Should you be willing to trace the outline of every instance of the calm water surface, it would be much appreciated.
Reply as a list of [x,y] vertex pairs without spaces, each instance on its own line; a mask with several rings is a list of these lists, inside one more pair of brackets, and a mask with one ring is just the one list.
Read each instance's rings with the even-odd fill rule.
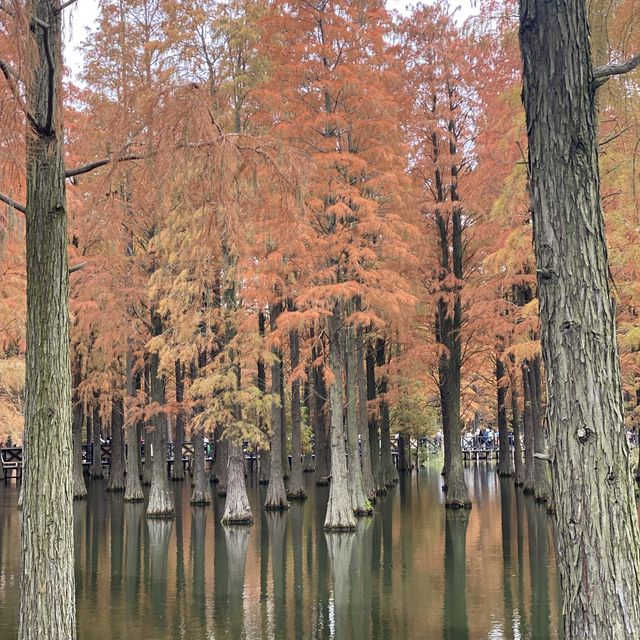
[[[177,518],[166,522],[145,520],[143,504],[123,504],[121,495],[106,495],[102,481],[89,481],[89,500],[74,504],[78,626],[79,640],[259,639],[350,639],[543,640],[560,638],[558,592],[552,531],[545,511],[496,475],[494,465],[482,463],[468,467],[466,473],[475,505],[467,520],[458,513],[445,513],[438,471],[424,470],[405,478],[376,506],[375,517],[361,521],[353,534],[327,534],[322,530],[328,489],[313,486],[313,477],[307,477],[310,499],[285,514],[265,513],[260,507],[265,491],[249,476],[249,497],[258,520],[252,528],[225,528],[220,523],[224,501],[217,497],[209,508],[189,506],[189,483],[174,483]],[[15,485],[0,486],[0,640],[15,639],[18,606],[20,513],[15,506],[18,495]]]

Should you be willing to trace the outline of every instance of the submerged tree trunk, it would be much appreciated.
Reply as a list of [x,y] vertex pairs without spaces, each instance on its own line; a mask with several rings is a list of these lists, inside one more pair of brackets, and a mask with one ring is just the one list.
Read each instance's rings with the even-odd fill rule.
[[123,431],[124,421],[124,409],[122,396],[116,396],[112,402],[112,419],[111,423],[112,427],[111,462],[109,478],[107,486],[107,491],[119,492],[125,490],[124,447]]
[[69,285],[67,251],[68,246],[63,139],[61,10],[50,0],[33,0],[26,8],[25,25],[32,16],[31,27],[34,44],[28,55],[33,58],[26,88],[26,105],[37,127],[27,126],[26,178],[27,328],[25,430],[25,468],[23,478],[22,551],[18,640],[74,640],[76,636],[73,521],[73,483],[72,386],[69,347]]
[[523,490],[525,494],[530,495],[534,494],[535,480],[535,470],[533,454],[535,447],[534,442],[532,405],[529,370],[529,365],[526,361],[522,366],[524,406],[523,418],[524,426],[524,438],[525,458],[524,471]]
[[77,389],[80,382],[80,377],[79,362],[73,376],[74,389],[73,390],[73,411],[72,415],[73,425],[73,493],[74,499],[83,499],[87,497],[87,489],[83,471],[82,442],[83,429],[85,416],[82,402],[78,396]]
[[346,428],[348,461],[348,474],[352,506],[353,511],[355,515],[365,515],[373,512],[364,491],[358,439],[359,427],[357,402],[358,398],[358,392],[356,374],[356,350],[355,331],[353,326],[347,325],[344,330],[345,335],[344,346],[344,353],[346,401]]
[[[391,443],[390,421],[389,406],[386,397],[388,389],[388,379],[386,374],[381,373],[378,379],[378,393],[380,412],[380,469],[381,485],[387,488],[392,487],[398,480],[398,474],[393,461]],[[386,363],[385,349],[386,343],[383,338],[378,338],[376,346],[376,363],[378,367],[383,367]]]
[[343,345],[342,325],[344,320],[339,302],[335,307],[332,315],[329,320],[329,363],[334,379],[329,389],[329,399],[331,422],[330,436],[331,448],[331,479],[325,521],[324,526],[325,530],[348,530],[355,529],[356,524],[350,494],[349,478],[346,461],[345,440],[343,417],[343,374],[344,368],[342,359],[344,350]]
[[370,502],[374,502],[376,493],[372,464],[368,416],[367,382],[365,368],[365,355],[364,332],[363,328],[359,326],[356,332],[356,365],[358,428],[361,445],[361,461],[363,490],[366,497]]
[[506,401],[507,389],[506,385],[502,382],[506,374],[506,368],[500,356],[496,356],[496,373],[497,395],[497,421],[499,440],[499,460],[497,466],[497,472],[500,477],[511,477],[515,474],[514,463],[512,456],[507,426]]
[[92,413],[91,427],[92,455],[92,463],[90,469],[90,473],[91,477],[101,479],[103,475],[101,456],[101,418],[98,407],[94,407]]
[[[151,453],[152,457],[152,474],[150,491],[146,514],[150,518],[169,518],[174,517],[175,513],[172,494],[169,488],[166,457],[167,447],[167,426],[165,414],[157,410],[151,421],[151,443],[152,451],[146,451],[147,464]],[[159,357],[158,353],[151,353],[150,358],[150,392],[152,402],[161,407],[165,405],[165,381],[159,371]],[[156,314],[152,314],[154,322],[155,335],[159,335],[161,322]],[[150,446],[146,443],[146,447]]]
[[521,426],[519,408],[518,406],[517,375],[515,367],[515,357],[511,355],[512,369],[510,380],[512,419],[512,425],[514,441],[514,458],[515,484],[518,488],[524,484],[524,474],[523,457],[521,435]]
[[[292,456],[290,486],[287,495],[288,499],[304,499],[307,497],[304,488],[302,462],[301,406],[300,389],[300,381],[297,379],[291,383],[291,412],[292,434]],[[297,331],[292,331],[290,334],[290,343],[291,365],[292,373],[299,365],[299,337]]]
[[[373,413],[368,415],[368,428],[369,444],[371,460],[371,469],[376,495],[381,495],[386,493],[386,488],[382,482],[381,475],[380,452],[380,442],[377,416]],[[376,401],[377,389],[375,373],[375,351],[372,345],[368,344],[366,354],[366,380],[367,398],[368,404]]]
[[[264,507],[268,509],[277,510],[289,508],[283,478],[283,446],[282,429],[283,425],[282,414],[284,407],[279,403],[274,402],[272,406],[272,423],[271,446],[270,475],[269,483]],[[271,369],[272,394],[280,399],[281,370],[282,366],[281,359],[282,352],[278,349],[274,349],[274,362]],[[276,304],[271,307],[270,319],[271,331],[275,330],[278,317],[281,311],[281,304]]]
[[[328,445],[328,423],[329,419],[326,400],[326,385],[324,379],[324,372],[322,366],[313,367],[313,383],[315,408],[313,425],[315,444],[315,469],[316,485],[321,486],[328,485],[329,481],[330,449]],[[314,350],[314,360],[320,356],[318,352]]]
[[218,481],[218,485],[216,491],[217,495],[221,497],[225,497],[227,492],[228,476],[228,466],[229,444],[227,436],[220,435],[219,439],[217,440],[216,455],[216,469]]
[[398,438],[398,472],[403,473],[411,471],[411,464],[410,457],[408,454],[408,438],[404,433],[399,433]]
[[234,524],[249,525],[253,524],[253,517],[246,490],[244,470],[244,456],[241,448],[234,440],[228,439],[228,488],[226,497],[224,514],[222,519],[222,523],[228,525]]
[[209,484],[206,479],[205,468],[204,433],[202,428],[195,428],[193,432],[192,438],[194,450],[194,486],[190,502],[193,505],[208,505],[211,501],[211,493]]
[[175,395],[178,406],[178,411],[176,417],[176,421],[174,447],[174,459],[171,471],[171,479],[177,481],[183,481],[185,478],[184,466],[182,460],[182,444],[184,440],[184,412],[181,406],[184,400],[184,371],[183,366],[180,360],[175,360]]
[[[127,411],[125,418],[126,450],[127,448],[126,463],[125,490],[124,502],[139,502],[144,500],[144,496],[141,483],[140,438],[138,434],[138,426],[137,422],[133,420]],[[136,392],[136,378],[133,372],[133,354],[130,350],[127,354],[127,395],[130,401],[135,396]]]
[[547,414],[551,430],[550,451],[554,508],[556,512],[557,555],[564,606],[564,635],[567,640],[631,640],[640,634],[640,584],[637,573],[640,562],[640,538],[624,423],[624,411],[616,336],[615,309],[609,286],[609,268],[599,190],[598,147],[596,136],[595,88],[585,4],[584,0],[550,3],[539,0],[520,0],[520,38],[524,68],[523,92],[529,143],[529,161],[540,308],[542,345],[548,395]]

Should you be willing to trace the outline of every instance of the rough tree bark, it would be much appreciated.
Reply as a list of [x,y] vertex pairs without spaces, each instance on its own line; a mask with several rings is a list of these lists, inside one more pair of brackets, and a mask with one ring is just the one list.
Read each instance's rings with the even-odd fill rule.
[[[329,418],[326,400],[327,392],[324,377],[324,373],[322,365],[313,368],[313,381],[314,397],[312,401],[315,403],[314,420],[313,426],[315,443],[315,481],[317,486],[327,486],[329,483],[330,449],[328,441],[328,424]],[[314,361],[320,356],[318,350],[314,348]]]
[[[144,500],[144,496],[141,483],[140,440],[138,433],[138,424],[127,414],[125,421],[126,445],[127,449],[126,462],[125,491],[124,502],[140,502]],[[127,354],[127,395],[130,401],[136,395],[136,377],[133,372],[134,364],[134,358],[133,354],[130,350]]]
[[124,447],[123,429],[124,425],[124,406],[122,396],[116,396],[112,402],[112,418],[111,422],[112,430],[111,459],[109,478],[107,485],[107,491],[118,492],[125,491],[125,477],[124,458],[125,454]]
[[185,472],[182,460],[182,444],[184,440],[184,412],[180,407],[184,399],[184,369],[180,360],[175,360],[175,394],[176,402],[179,406],[176,418],[175,436],[174,445],[174,461],[171,470],[171,479],[177,481],[183,481],[185,478]]
[[[146,514],[148,518],[172,518],[175,514],[173,499],[169,486],[166,460],[167,444],[167,428],[166,417],[164,413],[157,411],[151,420],[151,443],[146,443],[147,448],[151,444],[152,451],[146,451],[146,460],[149,461],[149,455],[152,455],[152,474],[150,491]],[[159,371],[159,357],[158,353],[152,353],[149,358],[150,364],[150,387],[151,401],[161,407],[165,404],[165,381]],[[161,328],[161,319],[153,312],[154,335],[159,335]]]
[[218,483],[216,490],[217,495],[221,497],[225,497],[227,492],[228,476],[228,466],[229,444],[227,436],[220,434],[216,444],[216,468]]
[[194,478],[194,486],[190,501],[191,505],[208,505],[211,501],[211,490],[205,474],[204,430],[201,427],[193,429],[192,439],[194,450]]
[[344,419],[343,372],[344,374],[343,355],[344,350],[343,325],[344,321],[341,304],[337,303],[328,324],[329,342],[329,363],[334,379],[329,389],[329,402],[331,425],[330,433],[331,451],[331,479],[326,513],[324,525],[325,530],[350,530],[355,529],[356,523],[351,501],[345,446]]
[[581,0],[552,3],[541,0],[520,0],[520,39],[524,68],[523,92],[529,143],[529,163],[540,308],[542,348],[545,366],[553,500],[556,516],[557,555],[564,606],[564,633],[566,640],[630,640],[640,635],[640,538],[625,431],[614,309],[609,282],[609,268],[599,190],[598,146],[596,136],[595,88],[602,75],[593,74],[585,2]]
[[74,640],[76,636],[73,521],[73,487],[72,386],[69,347],[69,284],[67,250],[67,226],[63,140],[61,12],[52,0],[33,0],[28,6],[34,43],[26,101],[33,123],[27,130],[26,171],[27,334],[25,428],[24,440],[26,465],[23,478],[22,551],[18,640]]
[[[272,422],[271,445],[270,476],[264,509],[280,510],[289,508],[283,478],[283,463],[282,430],[283,422],[281,414],[284,410],[283,405],[274,402],[272,406]],[[272,394],[280,399],[281,370],[282,366],[281,359],[282,355],[280,349],[274,347],[274,362],[271,368],[271,374]],[[270,311],[270,325],[273,332],[276,328],[277,320],[283,306],[279,303],[271,306]]]
[[[287,494],[288,499],[306,499],[306,493],[304,489],[302,462],[301,406],[300,387],[300,381],[297,379],[291,383],[291,412],[292,434],[292,454],[291,473],[289,490]],[[299,365],[299,336],[296,330],[290,332],[290,343],[291,365],[292,373]]]
[[[386,374],[382,373],[378,377],[378,391],[377,395],[379,400],[380,414],[380,471],[381,485],[387,488],[392,487],[399,479],[398,474],[393,461],[391,445],[390,418],[389,407],[386,397],[388,389],[388,379]],[[378,338],[376,345],[376,365],[379,367],[384,367],[386,363],[386,342],[384,338]]]
[[224,514],[222,519],[222,523],[228,525],[234,524],[239,525],[253,525],[253,517],[246,490],[244,467],[244,456],[241,447],[234,440],[228,439],[228,488],[226,497]]
[[103,475],[101,456],[101,432],[102,430],[101,417],[97,406],[93,408],[91,421],[92,461],[90,469],[90,477],[97,479],[101,479]]
[[515,474],[514,462],[509,441],[507,425],[506,403],[507,387],[501,382],[506,374],[506,369],[503,361],[500,356],[496,356],[497,409],[497,421],[499,440],[499,460],[497,466],[497,472],[500,477],[511,477]]

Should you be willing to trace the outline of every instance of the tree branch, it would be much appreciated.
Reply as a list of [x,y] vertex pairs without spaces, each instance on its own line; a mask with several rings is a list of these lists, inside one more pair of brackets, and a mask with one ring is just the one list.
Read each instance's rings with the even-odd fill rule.
[[[34,24],[46,29],[50,28],[49,27],[48,23],[36,17],[31,16],[31,20],[32,24]],[[17,17],[15,13],[12,9],[1,3],[0,4],[0,11],[1,11],[14,18]]]
[[68,1],[62,3],[56,10],[57,14],[61,12],[65,9],[74,4],[78,0],[66,0]]
[[613,76],[625,74],[630,72],[640,65],[640,54],[637,54],[625,62],[617,64],[613,64],[603,65],[595,68],[593,72],[594,78],[594,88],[596,89],[606,83],[609,78]]
[[147,158],[147,155],[137,155],[132,155],[117,157],[105,158],[82,165],[73,169],[69,169],[65,171],[65,177],[68,178],[78,176],[92,171],[107,165],[111,163],[128,161],[139,160]]
[[0,70],[4,76],[12,94],[35,132],[41,132],[41,125],[28,109],[19,91],[17,84],[15,80],[19,78],[10,65],[1,59],[0,60]]
[[21,212],[26,214],[26,207],[17,202],[11,198],[1,193],[0,194],[0,201]]
[[72,266],[68,269],[69,274],[71,274],[82,269],[85,265],[86,267],[87,262],[83,262]]

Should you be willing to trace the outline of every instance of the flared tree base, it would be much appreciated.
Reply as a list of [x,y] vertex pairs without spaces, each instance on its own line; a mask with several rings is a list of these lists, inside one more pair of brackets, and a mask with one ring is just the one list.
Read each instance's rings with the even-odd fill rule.
[[329,478],[327,477],[320,477],[322,478],[317,478],[315,482],[316,486],[329,486],[330,482]]
[[254,520],[251,515],[247,516],[238,515],[236,516],[224,516],[221,521],[222,524],[226,526],[251,526],[254,524]]
[[205,506],[211,504],[211,497],[208,491],[194,491],[190,499],[190,504],[196,506]]
[[445,508],[450,509],[456,510],[461,509],[472,509],[472,502],[469,500],[460,500],[454,499],[450,500],[448,498],[445,502]]
[[302,489],[295,491],[287,491],[287,500],[299,501],[303,501],[307,499],[307,493]]

